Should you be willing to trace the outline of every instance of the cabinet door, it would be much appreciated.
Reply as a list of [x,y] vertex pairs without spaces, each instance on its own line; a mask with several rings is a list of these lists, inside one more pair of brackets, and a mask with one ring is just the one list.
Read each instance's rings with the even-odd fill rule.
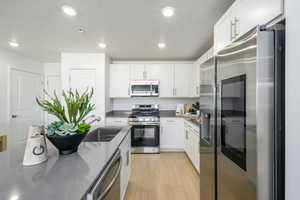
[[232,38],[232,20],[231,22],[232,14],[232,9],[229,8],[227,11],[220,19],[217,23],[214,28],[214,50],[216,53],[221,50],[231,42]]
[[171,64],[147,64],[145,67],[146,76],[148,80],[158,80],[159,82],[159,97],[172,97],[173,95],[173,85],[174,81],[173,70],[173,65]]
[[111,65],[110,66],[110,96],[111,98],[120,97],[130,97],[130,86],[129,88],[130,82],[130,65],[124,64],[113,64]]
[[125,196],[129,180],[131,172],[131,139],[130,134],[128,134],[123,141],[120,146],[122,160],[121,177],[121,181],[120,179],[121,185],[121,200],[123,200]]
[[145,69],[145,65],[143,64],[131,64],[130,67],[130,80],[142,80],[146,79]]
[[191,133],[193,140],[193,162],[194,166],[197,170],[199,173],[200,169],[200,154],[199,149],[200,151],[199,146],[199,132],[194,130],[193,129],[192,135]]
[[244,34],[253,28],[258,25],[263,25],[269,22],[282,14],[283,14],[283,0],[240,0],[236,2],[240,5],[238,5],[238,11],[237,15],[238,21],[239,19],[237,30],[238,28],[238,35],[240,36]]
[[193,92],[192,86],[193,68],[193,64],[175,64],[174,67],[174,96],[177,97],[191,97],[192,95],[192,90]]
[[184,149],[187,154],[188,152],[188,127],[187,122],[184,122]]
[[179,118],[161,118],[161,132],[160,145],[162,149],[167,150],[178,150],[182,151],[184,148],[184,130],[183,119]]
[[193,71],[193,78],[194,76],[192,88],[193,89],[192,94],[193,92],[193,97],[199,97],[200,95],[200,63],[198,62],[196,62],[193,67],[194,68]]

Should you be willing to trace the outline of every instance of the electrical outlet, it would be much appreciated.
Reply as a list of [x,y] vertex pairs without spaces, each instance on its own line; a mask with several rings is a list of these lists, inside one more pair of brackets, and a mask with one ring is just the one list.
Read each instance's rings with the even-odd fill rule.
[[2,134],[0,134],[0,152],[6,151],[7,149],[7,136]]

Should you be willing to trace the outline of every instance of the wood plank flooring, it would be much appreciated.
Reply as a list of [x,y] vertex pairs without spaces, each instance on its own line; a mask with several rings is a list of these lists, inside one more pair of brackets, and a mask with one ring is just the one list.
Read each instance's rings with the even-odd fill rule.
[[132,170],[130,179],[125,199],[128,200],[200,200],[200,179],[199,175],[190,162],[185,153],[162,153],[160,154],[132,154]]

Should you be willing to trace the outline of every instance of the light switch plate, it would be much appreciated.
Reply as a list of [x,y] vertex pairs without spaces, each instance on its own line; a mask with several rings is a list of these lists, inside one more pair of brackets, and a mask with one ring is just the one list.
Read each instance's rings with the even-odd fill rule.
[[7,149],[7,135],[1,134],[0,135],[0,152],[6,151]]

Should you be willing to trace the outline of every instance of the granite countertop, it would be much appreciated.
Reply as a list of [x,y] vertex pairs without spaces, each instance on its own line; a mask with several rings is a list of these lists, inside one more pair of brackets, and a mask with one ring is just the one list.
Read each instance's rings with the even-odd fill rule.
[[126,111],[122,111],[114,110],[116,111],[111,111],[107,113],[106,112],[106,117],[119,118],[128,118],[131,113],[132,112],[128,110]]
[[84,142],[78,147],[78,152],[70,155],[63,156],[59,156],[58,151],[48,142],[48,161],[45,162],[38,165],[27,167],[22,166],[23,154],[24,154],[25,144],[14,144],[8,145],[8,150],[4,152],[0,152],[0,200],[7,200],[15,199],[26,200],[80,200],[88,191],[102,171],[107,163],[122,141],[129,132],[131,126],[128,126],[123,128],[117,136],[110,142]]
[[[116,111],[111,111],[107,113],[106,112],[106,117],[117,118],[128,118],[131,113],[132,112],[128,110],[126,111],[122,111],[114,110]],[[160,117],[164,117],[167,118],[172,117],[176,117],[176,113],[175,110],[161,110],[160,113]]]

